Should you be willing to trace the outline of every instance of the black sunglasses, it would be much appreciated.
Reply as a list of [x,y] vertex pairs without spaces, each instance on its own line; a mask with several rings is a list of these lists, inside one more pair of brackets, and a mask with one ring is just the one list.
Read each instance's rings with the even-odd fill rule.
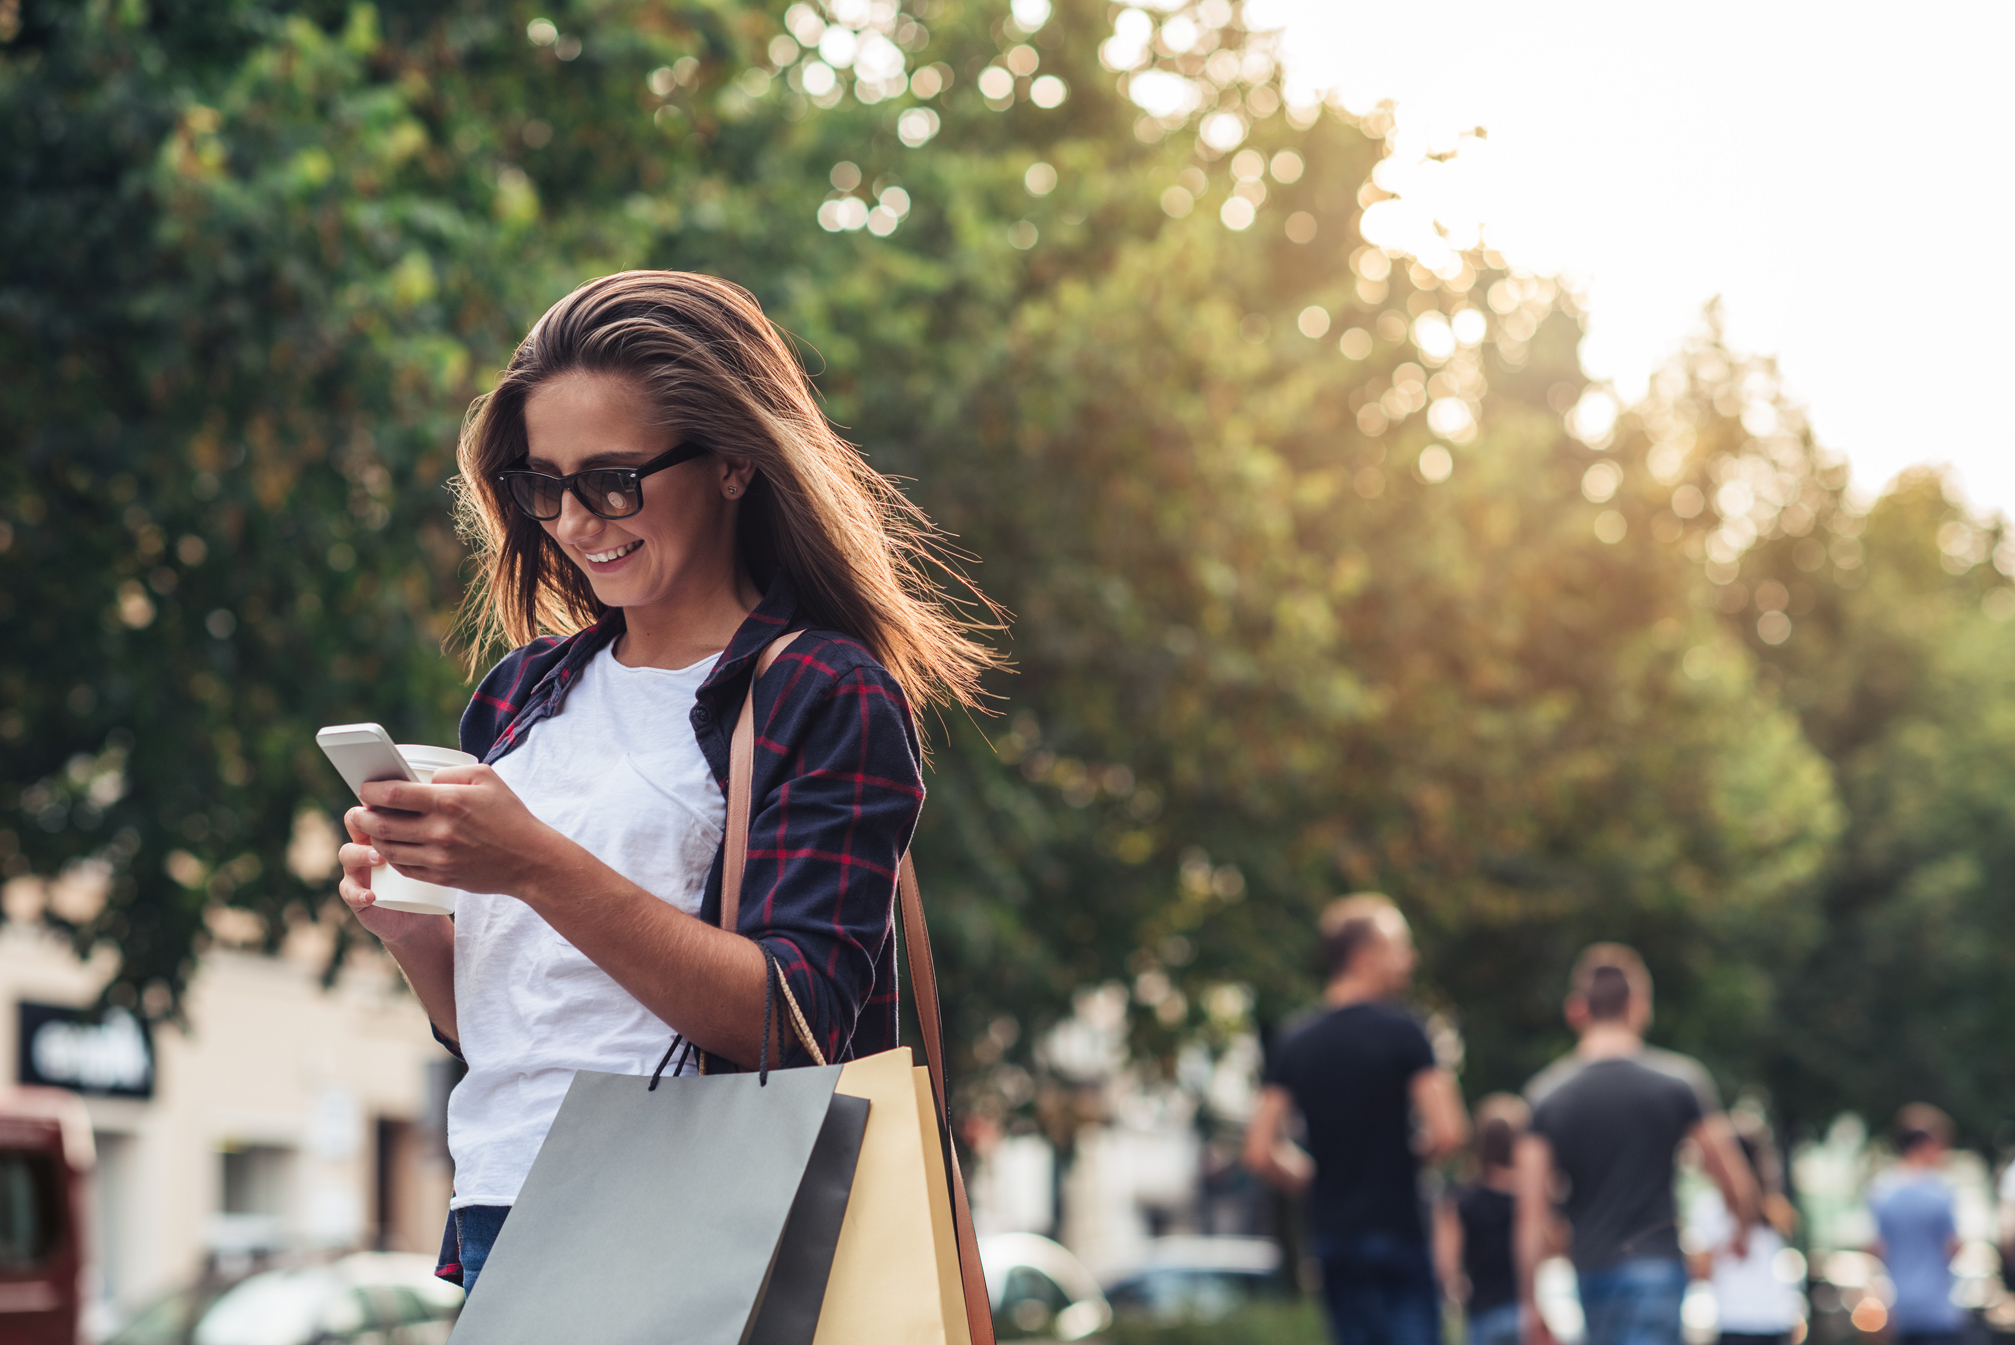
[[521,469],[498,472],[497,479],[520,510],[534,521],[550,521],[560,516],[564,491],[571,490],[584,507],[600,518],[614,520],[634,515],[642,508],[642,478],[711,452],[705,445],[688,441],[635,468],[593,468],[562,477]]

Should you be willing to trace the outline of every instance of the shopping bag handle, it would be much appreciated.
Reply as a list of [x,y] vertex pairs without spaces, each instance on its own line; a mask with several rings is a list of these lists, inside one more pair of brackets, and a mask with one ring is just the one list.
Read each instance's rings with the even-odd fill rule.
[[[951,1131],[937,982],[921,895],[911,858],[906,851],[900,861],[897,888],[905,950],[947,1167],[967,1319],[973,1345],[995,1345],[991,1309],[966,1191]],[[720,913],[722,929],[737,931],[742,883],[746,869],[754,756],[754,695],[756,682],[802,632],[791,632],[771,642],[759,656],[732,736]],[[787,983],[782,984],[785,1002],[799,1039],[818,1063],[825,1061]]]

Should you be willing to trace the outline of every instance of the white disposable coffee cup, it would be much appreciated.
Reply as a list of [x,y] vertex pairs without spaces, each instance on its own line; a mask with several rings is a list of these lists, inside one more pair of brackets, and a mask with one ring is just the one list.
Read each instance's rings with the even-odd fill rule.
[[[400,874],[388,864],[373,867],[371,885],[377,906],[389,910],[425,914],[453,914],[456,903],[456,890],[414,879]],[[430,783],[436,770],[451,766],[478,764],[476,756],[457,750],[424,745],[398,744],[398,751],[422,783]]]

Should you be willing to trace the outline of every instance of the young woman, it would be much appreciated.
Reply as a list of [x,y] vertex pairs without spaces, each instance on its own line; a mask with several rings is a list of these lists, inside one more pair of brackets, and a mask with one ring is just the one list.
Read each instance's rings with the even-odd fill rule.
[[[770,954],[829,1060],[875,1052],[896,1042],[893,907],[897,870],[922,802],[916,705],[977,703],[979,676],[997,660],[926,576],[939,560],[927,520],[828,426],[799,363],[748,293],[717,278],[636,271],[589,282],[550,310],[521,345],[496,389],[472,408],[460,448],[464,521],[487,575],[470,597],[481,645],[498,636],[517,646],[483,680],[462,720],[461,745],[483,764],[438,771],[431,784],[367,785],[341,854],[343,899],[398,960],[443,1042],[470,1066],[449,1100],[449,1139],[457,1178],[443,1272],[471,1288],[577,1069],[647,1074],[679,1033],[716,1068],[757,1064]],[[731,732],[753,677],[756,731],[749,849],[736,929],[718,928]],[[454,919],[375,909],[368,879],[375,863],[463,891]],[[809,1061],[789,1032],[768,1044],[769,1060]],[[764,652],[788,632],[801,633],[772,664]]]

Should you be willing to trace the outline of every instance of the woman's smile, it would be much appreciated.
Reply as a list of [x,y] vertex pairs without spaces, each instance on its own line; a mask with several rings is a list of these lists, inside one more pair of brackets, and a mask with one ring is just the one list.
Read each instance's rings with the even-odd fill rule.
[[642,539],[634,539],[630,541],[596,551],[588,551],[584,549],[582,553],[598,573],[609,573],[625,559],[643,545]]

